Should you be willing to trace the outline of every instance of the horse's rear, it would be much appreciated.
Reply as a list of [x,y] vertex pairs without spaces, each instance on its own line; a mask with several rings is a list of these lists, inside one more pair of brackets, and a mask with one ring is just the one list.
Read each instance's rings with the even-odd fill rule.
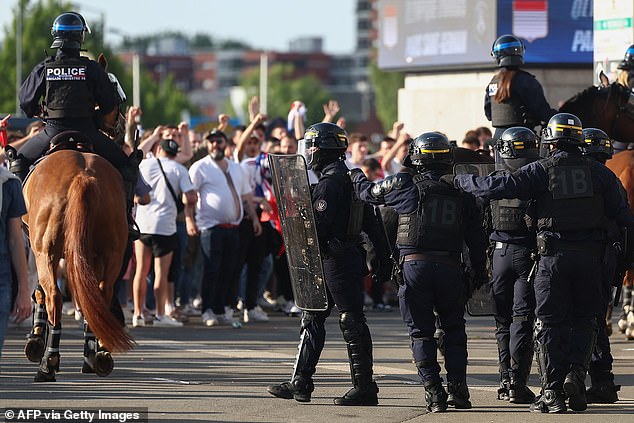
[[70,291],[90,327],[105,349],[115,352],[127,351],[133,347],[133,341],[109,309],[114,284],[119,273],[127,240],[127,225],[123,187],[120,175],[106,160],[94,154],[65,150],[52,154],[39,163],[27,181],[24,190],[28,213],[25,218],[29,231],[30,242],[36,259],[39,281],[43,291],[48,319],[47,349],[41,360],[37,380],[55,380],[55,371],[59,370],[59,342],[61,330],[61,313],[62,299],[56,284],[55,270],[60,258],[65,257]]
[[[627,198],[631,209],[634,211],[634,150],[626,150],[614,155],[612,159],[607,161],[606,165],[614,172],[621,182],[627,194]],[[631,306],[627,304],[628,309],[624,311],[624,315],[619,319],[618,326],[622,333],[625,333],[628,339],[634,339],[634,310],[630,310]],[[625,291],[634,289],[634,271],[627,270],[623,282]]]

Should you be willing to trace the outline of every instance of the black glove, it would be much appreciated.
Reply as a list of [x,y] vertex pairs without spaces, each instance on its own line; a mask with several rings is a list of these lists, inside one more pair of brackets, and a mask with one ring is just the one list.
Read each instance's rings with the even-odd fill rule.
[[353,183],[356,183],[363,179],[367,179],[362,169],[358,168],[353,168],[355,169],[351,169],[347,172],[350,178]]
[[472,280],[472,293],[477,290],[479,289],[489,282],[489,278],[486,269],[482,269],[480,270],[476,270],[474,273]]

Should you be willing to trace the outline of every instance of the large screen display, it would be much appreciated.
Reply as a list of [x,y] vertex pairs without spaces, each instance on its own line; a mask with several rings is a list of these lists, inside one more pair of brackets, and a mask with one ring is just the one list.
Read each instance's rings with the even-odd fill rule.
[[525,41],[526,49],[525,62],[532,64],[593,64],[593,0],[498,0],[498,35],[510,33],[520,37]]
[[496,37],[496,0],[380,0],[378,4],[379,44],[378,59],[379,67],[385,69],[403,69],[469,65],[487,63],[490,59],[489,55],[492,43]]
[[512,33],[524,39],[526,46],[526,62],[532,64],[591,64],[593,59],[593,0],[378,0],[378,63],[380,68],[411,70],[470,68],[494,65],[490,54],[492,44],[499,35]]

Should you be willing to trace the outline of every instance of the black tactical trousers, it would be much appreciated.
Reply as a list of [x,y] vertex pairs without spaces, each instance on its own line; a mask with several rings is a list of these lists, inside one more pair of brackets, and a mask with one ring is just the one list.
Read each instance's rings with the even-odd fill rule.
[[426,386],[436,383],[440,380],[440,367],[437,360],[437,342],[434,336],[436,325],[435,309],[438,315],[441,328],[444,330],[445,360],[445,368],[447,372],[447,380],[453,382],[463,382],[466,378],[467,354],[467,339],[465,330],[464,305],[462,298],[462,271],[458,264],[454,265],[420,260],[404,261],[404,275],[405,283],[399,287],[399,304],[402,317],[408,328],[413,356],[421,379]]
[[[530,365],[532,360],[533,339],[533,320],[535,309],[535,296],[532,285],[527,280],[533,264],[531,257],[532,246],[496,242],[493,258],[492,293],[494,312],[496,323],[496,337],[498,346],[500,367],[504,377],[510,376],[507,372],[512,368],[517,369],[518,365]],[[525,356],[529,356],[528,360]]]
[[561,391],[566,374],[575,366],[587,369],[596,335],[596,317],[601,307],[601,275],[603,256],[602,251],[590,249],[586,251],[558,249],[550,255],[541,256],[534,285],[536,301],[536,340],[538,359],[543,388]]

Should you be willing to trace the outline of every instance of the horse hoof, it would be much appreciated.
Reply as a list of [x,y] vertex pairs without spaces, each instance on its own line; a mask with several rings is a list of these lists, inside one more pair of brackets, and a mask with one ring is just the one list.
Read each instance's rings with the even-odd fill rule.
[[103,377],[108,376],[112,371],[114,367],[114,362],[110,352],[104,351],[99,351],[95,356],[94,364],[93,367],[94,371],[98,376]]
[[49,373],[38,370],[38,371],[34,379],[34,382],[55,382],[56,380],[54,370]]
[[24,350],[25,355],[29,361],[34,362],[40,362],[44,355],[45,349],[45,345],[43,339],[38,337],[28,338]]

